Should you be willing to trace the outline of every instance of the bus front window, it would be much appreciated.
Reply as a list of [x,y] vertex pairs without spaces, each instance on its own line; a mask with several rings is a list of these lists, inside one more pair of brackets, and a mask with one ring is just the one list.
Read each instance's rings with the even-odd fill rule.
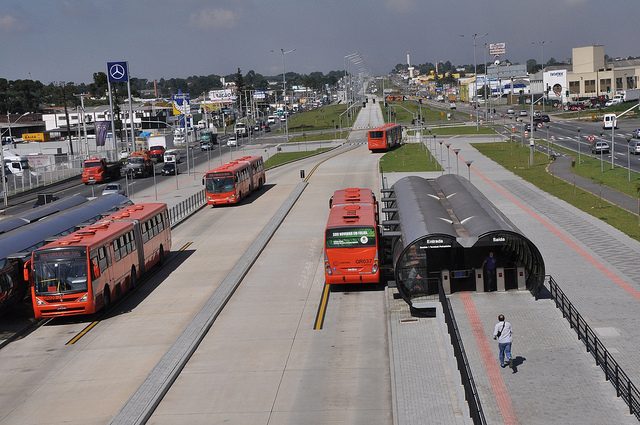
[[225,193],[230,192],[234,190],[234,178],[230,176],[231,177],[221,177],[207,178],[206,183],[206,191],[212,193]]
[[88,287],[86,254],[84,250],[76,249],[52,249],[36,252],[34,255],[34,275],[33,273],[34,285],[36,294],[68,293],[79,292],[86,292]]

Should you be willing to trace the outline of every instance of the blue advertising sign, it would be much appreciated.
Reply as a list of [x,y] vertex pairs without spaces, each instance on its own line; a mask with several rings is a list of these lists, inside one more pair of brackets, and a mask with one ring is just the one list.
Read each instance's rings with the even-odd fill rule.
[[107,62],[107,74],[109,82],[128,82],[128,66],[126,61],[118,61],[116,62]]

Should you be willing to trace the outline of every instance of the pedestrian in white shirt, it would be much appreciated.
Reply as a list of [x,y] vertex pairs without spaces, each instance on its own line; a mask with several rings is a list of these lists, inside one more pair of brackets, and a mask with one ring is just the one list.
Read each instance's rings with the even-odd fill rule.
[[[504,368],[507,364],[511,366],[512,357],[511,353],[512,339],[512,326],[510,322],[505,321],[505,316],[501,313],[498,317],[498,323],[494,326],[493,339],[498,341],[499,355],[500,366]],[[506,365],[505,362],[505,356],[506,358]]]

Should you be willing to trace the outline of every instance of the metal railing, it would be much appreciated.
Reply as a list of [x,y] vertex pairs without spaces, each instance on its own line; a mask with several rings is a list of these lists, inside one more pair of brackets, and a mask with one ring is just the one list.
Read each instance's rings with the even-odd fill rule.
[[203,189],[176,205],[169,209],[170,227],[174,227],[205,205],[206,205],[205,191]]
[[441,282],[439,285],[439,299],[442,305],[444,315],[454,352],[457,362],[457,366],[461,376],[462,382],[465,392],[465,398],[468,404],[470,416],[474,424],[479,425],[483,425],[487,424],[473,377],[460,334],[449,298],[445,294]]
[[636,416],[640,421],[640,393],[635,385],[631,381],[629,377],[622,369],[578,311],[569,300],[552,276],[548,275],[546,276],[549,286],[549,290],[557,308],[561,310],[563,317],[569,321],[570,327],[576,331],[579,340],[582,340],[586,347],[587,352],[591,353],[595,360],[596,364],[603,370],[606,380],[611,382],[615,389],[617,397],[621,397],[629,407],[629,413]]
[[6,174],[6,182],[7,196],[11,196],[17,194],[35,189],[39,187],[46,186],[64,180],[80,176],[82,173],[82,161],[74,160],[56,164],[31,168],[22,171],[21,174]]

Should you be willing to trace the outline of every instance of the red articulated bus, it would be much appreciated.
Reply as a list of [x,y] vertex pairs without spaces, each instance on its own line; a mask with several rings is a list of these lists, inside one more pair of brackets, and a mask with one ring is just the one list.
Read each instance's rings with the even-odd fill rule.
[[362,188],[348,188],[335,192],[330,202],[330,211],[325,233],[324,261],[325,265],[325,284],[357,284],[366,283],[377,284],[380,280],[379,260],[378,256],[379,248],[378,221],[378,204],[374,194],[370,189]]
[[402,128],[400,125],[392,123],[388,123],[384,125],[368,131],[368,149],[372,151],[386,151],[400,145],[402,141]]
[[227,163],[214,169],[207,171],[202,181],[205,188],[207,204],[212,206],[237,203],[253,191],[262,187],[266,181],[264,166],[264,162],[262,156],[245,156]]
[[139,278],[154,265],[162,263],[171,246],[170,223],[166,204],[153,203],[134,205],[119,211],[92,225],[85,227],[33,251],[28,268],[31,280],[31,293],[35,318],[91,314],[109,306],[112,301],[135,287]]

